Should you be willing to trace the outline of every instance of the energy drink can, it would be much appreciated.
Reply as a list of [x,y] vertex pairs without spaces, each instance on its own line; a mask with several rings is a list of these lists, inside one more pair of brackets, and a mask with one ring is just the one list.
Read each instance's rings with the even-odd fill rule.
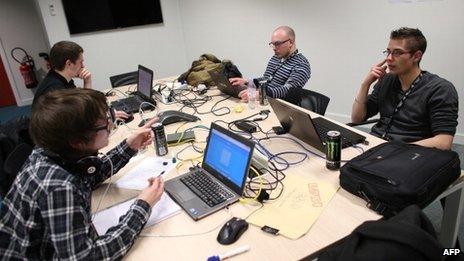
[[156,123],[151,126],[151,127],[154,134],[154,143],[155,147],[156,155],[161,156],[165,156],[168,152],[168,150],[166,138],[164,127],[161,123]]
[[341,139],[340,132],[336,131],[329,131],[328,133],[327,131],[326,150],[326,167],[331,170],[337,170],[340,168],[341,152]]

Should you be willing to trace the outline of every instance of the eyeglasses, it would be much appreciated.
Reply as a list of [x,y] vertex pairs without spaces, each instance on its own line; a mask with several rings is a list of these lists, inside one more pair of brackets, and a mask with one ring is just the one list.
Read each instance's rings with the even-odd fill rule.
[[107,121],[106,125],[98,126],[92,129],[93,131],[97,132],[101,130],[107,130],[108,133],[111,133],[112,130],[114,125],[115,119],[115,113],[113,108],[109,108],[108,112],[107,113]]
[[288,39],[284,41],[280,41],[270,42],[269,45],[271,47],[276,48],[289,41],[291,39]]
[[392,51],[388,50],[385,50],[381,53],[386,57],[387,57],[391,54],[392,56],[396,58],[404,54],[409,53],[413,53],[410,51],[405,51],[398,49],[396,49]]

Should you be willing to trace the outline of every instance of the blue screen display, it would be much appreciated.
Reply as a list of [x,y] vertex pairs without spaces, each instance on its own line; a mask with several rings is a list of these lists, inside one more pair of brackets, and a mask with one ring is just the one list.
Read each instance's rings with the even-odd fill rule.
[[207,154],[204,160],[206,164],[207,164],[226,178],[241,188],[244,179],[248,171],[247,166],[249,156],[251,152],[251,148],[227,135],[222,133],[217,130],[213,129],[210,134],[211,136],[208,143]]

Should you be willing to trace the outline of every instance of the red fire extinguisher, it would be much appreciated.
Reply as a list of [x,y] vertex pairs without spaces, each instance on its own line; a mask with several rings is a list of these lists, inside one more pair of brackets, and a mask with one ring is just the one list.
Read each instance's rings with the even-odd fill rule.
[[[19,47],[16,47],[12,49],[11,54],[12,58],[19,63],[20,63],[20,65],[19,69],[24,81],[26,88],[32,88],[36,87],[38,83],[34,70],[35,70],[35,66],[34,62],[32,58],[24,49]],[[24,52],[25,56],[20,60],[15,57],[13,52],[17,50],[21,50],[20,51]]]

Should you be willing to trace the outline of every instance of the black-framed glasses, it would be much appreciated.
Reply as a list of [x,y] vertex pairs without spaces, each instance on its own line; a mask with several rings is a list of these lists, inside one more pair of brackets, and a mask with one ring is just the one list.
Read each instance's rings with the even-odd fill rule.
[[289,39],[288,39],[284,41],[279,41],[271,42],[270,41],[269,46],[274,48],[274,47],[276,48],[289,41],[291,40]]
[[387,57],[391,54],[395,58],[407,53],[413,53],[410,51],[405,51],[398,49],[394,49],[393,51],[387,50],[385,50],[381,53],[386,57]]
[[107,113],[107,120],[106,125],[98,126],[92,129],[92,130],[97,132],[101,130],[107,130],[109,134],[112,130],[114,125],[115,120],[116,120],[115,116],[115,112],[113,108],[111,107],[110,107]]

